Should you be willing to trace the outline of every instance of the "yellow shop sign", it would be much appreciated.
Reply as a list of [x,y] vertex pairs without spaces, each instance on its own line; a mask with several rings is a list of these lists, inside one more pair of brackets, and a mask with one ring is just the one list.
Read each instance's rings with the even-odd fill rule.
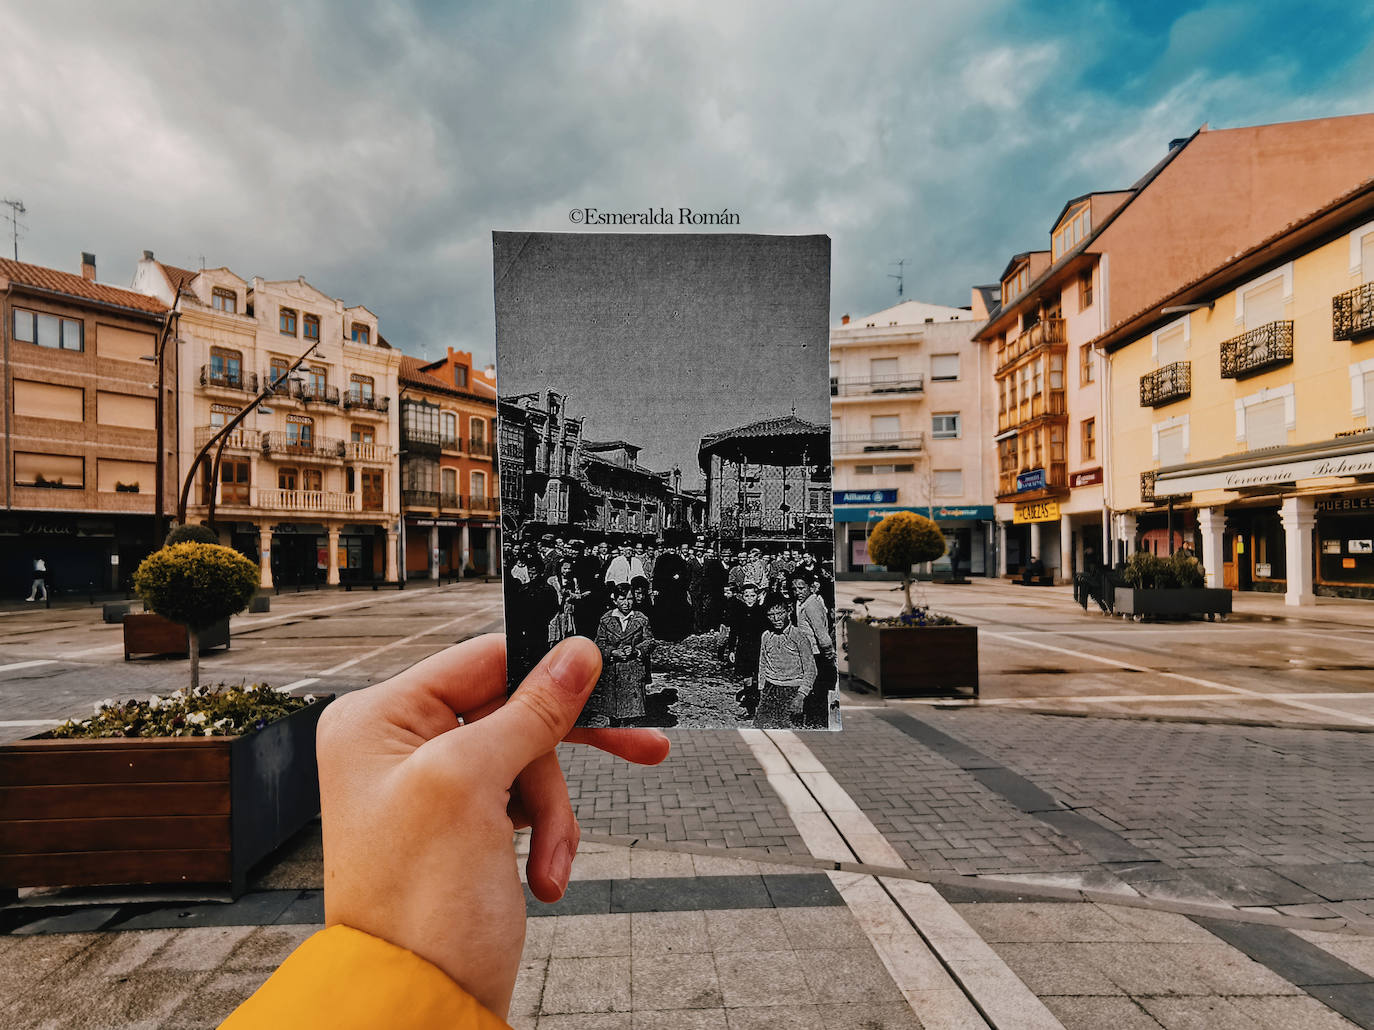
[[1014,511],[1013,524],[1020,524],[1057,521],[1060,517],[1060,509],[1057,501],[1051,500],[1046,500],[1015,505]]

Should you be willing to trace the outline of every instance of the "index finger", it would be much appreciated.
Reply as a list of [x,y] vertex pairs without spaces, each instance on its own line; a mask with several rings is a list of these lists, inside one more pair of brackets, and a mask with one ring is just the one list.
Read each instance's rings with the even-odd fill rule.
[[504,635],[492,633],[469,639],[426,658],[374,688],[382,700],[392,706],[394,715],[427,740],[456,727],[456,716],[504,698],[506,687],[506,649]]

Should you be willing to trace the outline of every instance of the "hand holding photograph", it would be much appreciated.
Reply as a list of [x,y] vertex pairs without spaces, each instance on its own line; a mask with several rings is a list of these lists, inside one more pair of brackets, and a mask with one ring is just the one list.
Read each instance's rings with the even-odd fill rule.
[[573,634],[594,638],[603,655],[603,672],[578,724],[596,726],[839,728],[835,654],[828,360],[829,239],[821,236],[567,234],[494,233],[498,421],[509,685],[512,690],[554,644]]

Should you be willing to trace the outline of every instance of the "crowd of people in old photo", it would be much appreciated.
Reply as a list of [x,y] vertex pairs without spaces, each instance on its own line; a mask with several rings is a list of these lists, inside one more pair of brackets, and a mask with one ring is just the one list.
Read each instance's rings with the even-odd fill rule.
[[[614,544],[546,534],[539,539],[507,545],[504,561],[510,682],[517,684],[560,639],[575,634],[594,639],[603,655],[603,672],[579,723],[590,726],[650,725],[651,656],[658,645],[697,636],[716,649],[724,669],[738,681],[734,712],[722,712],[722,724],[750,723],[759,727],[825,728],[830,722],[831,693],[836,681],[833,578],[813,551],[778,545],[750,545],[740,550],[722,551],[703,538],[675,547],[637,541]],[[828,547],[817,544],[818,553],[828,555]]]

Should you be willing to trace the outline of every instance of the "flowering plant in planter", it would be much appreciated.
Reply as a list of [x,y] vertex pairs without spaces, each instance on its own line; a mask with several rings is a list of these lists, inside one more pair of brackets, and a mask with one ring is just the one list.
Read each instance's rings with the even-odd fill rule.
[[68,720],[45,735],[52,738],[136,738],[237,736],[251,733],[316,701],[313,695],[298,697],[282,693],[266,684],[225,686],[199,687],[176,691],[164,698],[156,695],[142,701],[135,699],[120,702],[110,698],[96,703],[92,717],[79,720]]
[[904,628],[932,626],[949,626],[958,625],[957,621],[951,617],[934,612],[927,606],[918,605],[895,616],[889,617],[865,616],[863,620],[871,625]]

